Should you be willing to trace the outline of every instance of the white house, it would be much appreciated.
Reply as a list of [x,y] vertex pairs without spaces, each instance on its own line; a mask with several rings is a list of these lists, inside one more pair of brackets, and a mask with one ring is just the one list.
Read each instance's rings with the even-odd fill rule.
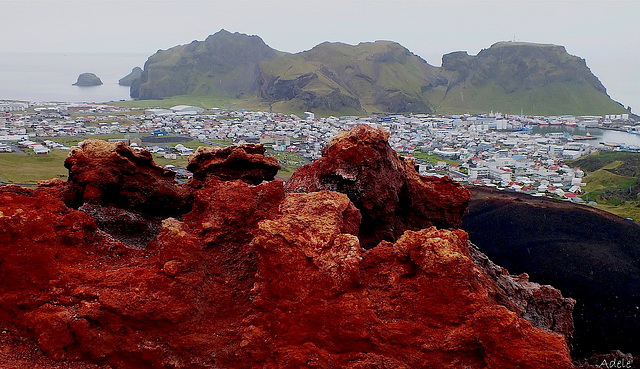
[[188,155],[192,153],[193,153],[194,150],[190,148],[188,148],[181,144],[177,144],[174,148],[182,155]]
[[41,155],[45,155],[49,153],[50,151],[51,150],[45,147],[46,146],[41,145],[37,144],[39,145],[32,145],[31,147],[34,151],[35,154]]
[[29,104],[17,102],[3,102],[1,103],[0,104],[0,111],[6,112],[15,111],[25,111]]

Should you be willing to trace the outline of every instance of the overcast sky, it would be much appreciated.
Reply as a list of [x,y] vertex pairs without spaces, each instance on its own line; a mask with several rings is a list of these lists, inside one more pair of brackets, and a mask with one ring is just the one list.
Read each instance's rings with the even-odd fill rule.
[[223,28],[233,32],[259,35],[269,46],[282,51],[297,52],[307,50],[324,41],[334,41],[352,44],[383,39],[400,43],[433,65],[440,65],[442,54],[463,49],[473,55],[499,41],[512,40],[564,45],[569,53],[584,58],[594,74],[599,77],[613,98],[640,111],[640,21],[640,0],[617,1],[485,0],[470,1],[392,0],[182,0],[0,0],[0,50],[26,52],[131,52],[151,54],[157,50],[204,39]]

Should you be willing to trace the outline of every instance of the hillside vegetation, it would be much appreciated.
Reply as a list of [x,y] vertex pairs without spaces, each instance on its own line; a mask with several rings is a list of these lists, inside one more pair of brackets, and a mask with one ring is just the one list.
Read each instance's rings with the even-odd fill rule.
[[620,205],[630,202],[627,205],[634,207],[640,204],[639,200],[640,188],[640,155],[635,153],[623,152],[599,152],[571,162],[572,165],[578,166],[587,173],[585,189],[586,193],[583,198],[606,205]]
[[222,30],[204,40],[159,51],[148,59],[141,76],[131,85],[131,96],[139,100],[177,97],[181,100],[196,97],[210,106],[226,107],[241,106],[261,106],[273,111],[299,113],[310,109],[320,115],[364,115],[376,113],[481,113],[493,111],[545,115],[565,114],[588,115],[618,114],[627,112],[623,106],[611,99],[597,77],[591,73],[584,59],[568,54],[563,46],[514,42],[499,42],[473,56],[461,51],[443,55],[442,67],[433,66],[398,43],[390,41],[365,42],[355,45],[325,42],[309,50],[294,54],[280,52],[271,48],[259,37]]
[[371,43],[364,43],[354,46],[338,43],[323,43],[308,51],[293,55],[289,55],[261,63],[262,83],[260,90],[261,97],[269,101],[298,100],[311,110],[341,111],[347,109],[363,112],[432,112],[424,91],[437,84],[440,77],[438,68],[432,66],[397,43],[386,41],[378,41]]

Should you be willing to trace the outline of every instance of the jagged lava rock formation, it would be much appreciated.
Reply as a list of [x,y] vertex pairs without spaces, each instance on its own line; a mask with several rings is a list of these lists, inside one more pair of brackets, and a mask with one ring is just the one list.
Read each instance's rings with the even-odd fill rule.
[[418,230],[434,226],[441,228],[458,227],[461,223],[463,213],[469,201],[469,192],[448,177],[440,178],[420,176],[415,169],[413,161],[399,156],[388,144],[388,132],[361,125],[348,132],[339,133],[323,150],[322,157],[311,164],[298,169],[287,183],[286,188],[288,192],[309,192],[323,190],[329,190],[345,193],[361,212],[363,217],[359,235],[363,245],[373,247],[383,240],[392,241],[398,239],[407,229]]
[[[269,167],[274,160],[264,157],[261,165],[254,146],[239,146],[214,154],[214,165],[207,166],[206,149],[190,159],[195,172],[193,184],[180,184],[153,163],[147,151],[90,140],[73,150],[65,164],[70,171],[69,181],[50,180],[34,190],[13,186],[0,186],[0,366],[11,368],[377,368],[572,368],[568,344],[572,329],[571,312],[574,300],[562,298],[558,290],[528,282],[525,275],[512,277],[469,244],[465,231],[441,228],[455,226],[469,196],[465,189],[449,182],[418,176],[411,164],[393,155],[381,131],[360,127],[335,139],[326,150],[322,166],[303,169],[294,187],[273,180],[267,171],[264,178],[244,181],[242,171],[228,170],[236,175],[221,176],[219,163],[237,155],[245,158],[234,163],[239,167]],[[387,177],[371,178],[382,181],[375,186],[342,186],[341,181],[352,182],[345,148],[351,146],[386,161]],[[140,222],[147,218],[159,223],[142,236],[125,238],[110,217],[121,212]],[[322,182],[328,172],[313,172],[334,166],[333,186],[348,193],[325,190],[301,193],[303,178],[309,183]],[[448,202],[430,191],[431,196],[417,195],[415,188],[444,188],[456,197]],[[408,188],[396,203],[381,195],[398,186]],[[385,230],[379,234],[361,225],[365,218],[374,219]],[[411,218],[408,206],[428,201],[414,216],[429,218],[420,222]],[[168,195],[169,210],[161,212],[156,206]],[[372,197],[379,197],[385,206],[369,206]],[[361,247],[363,229],[368,249]],[[399,218],[383,223],[382,216]],[[206,175],[210,167],[217,175]]]
[[187,169],[194,173],[194,178],[191,183],[192,187],[198,187],[209,178],[215,178],[223,181],[227,180],[240,179],[247,183],[256,185],[260,183],[264,180],[273,180],[280,168],[276,158],[272,157],[264,157],[265,149],[263,145],[249,143],[240,147],[232,146],[226,148],[206,147],[200,147],[191,156]]

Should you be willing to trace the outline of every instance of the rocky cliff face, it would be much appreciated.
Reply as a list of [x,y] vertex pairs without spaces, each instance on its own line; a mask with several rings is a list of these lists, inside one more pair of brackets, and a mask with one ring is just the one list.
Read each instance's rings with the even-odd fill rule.
[[[563,46],[515,42],[499,42],[471,57],[465,52],[455,52],[442,56],[442,72],[448,82],[446,86],[432,91],[431,99],[436,104],[446,109],[452,107],[465,108],[471,111],[480,111],[491,105],[496,109],[504,111],[545,114],[557,114],[561,111],[572,114],[589,114],[608,109],[612,111],[620,111],[623,107],[609,98],[603,85],[587,66],[585,60],[569,54]],[[440,100],[436,103],[436,97]]]
[[268,46],[257,36],[249,36],[237,33],[233,34],[225,30],[221,30],[201,42],[195,41],[187,45],[177,46],[168,50],[160,50],[149,58],[145,64],[142,76],[131,85],[131,97],[143,99],[154,99],[185,94],[196,94],[205,95],[221,94],[235,97],[250,93],[255,95],[258,87],[258,65],[261,61],[276,58],[278,54]]
[[[529,282],[525,276],[513,277],[470,245],[465,232],[455,228],[469,196],[467,190],[450,182],[418,175],[412,165],[390,151],[384,133],[364,126],[336,137],[325,151],[321,164],[304,168],[292,185],[273,180],[270,170],[254,171],[249,180],[239,168],[273,168],[273,160],[260,155],[255,146],[237,147],[213,153],[201,149],[190,160],[195,180],[185,186],[154,164],[147,151],[92,140],[73,150],[65,164],[70,171],[69,181],[51,180],[32,190],[14,186],[0,187],[0,365],[13,368],[121,368],[154,367],[191,368],[363,367],[524,368],[572,368],[569,349],[573,300],[563,298],[557,290]],[[142,224],[152,223],[141,237],[123,238],[125,223]],[[353,165],[349,160],[362,160],[353,154],[372,153],[372,161]],[[388,175],[374,178],[368,171],[378,168]],[[357,174],[377,183],[363,183],[352,177]],[[398,199],[390,196],[396,188],[404,189]],[[355,173],[359,164],[375,166]],[[159,210],[161,200],[166,198],[167,210]],[[374,224],[384,230],[378,233],[369,227]],[[117,225],[115,220],[132,219]]]
[[131,88],[131,97],[146,99],[188,94],[222,96],[227,98],[254,97],[278,110],[287,111],[309,110],[330,115],[385,113],[457,113],[501,111],[507,113],[600,115],[627,112],[622,105],[610,99],[603,86],[587,67],[585,60],[568,54],[563,46],[513,42],[499,42],[471,57],[464,51],[443,55],[442,68],[434,67],[398,43],[389,41],[364,42],[357,45],[325,42],[309,50],[294,54],[276,52],[265,44],[260,38],[222,30],[201,42],[197,41],[153,54],[147,62],[141,77]]
[[443,68],[447,71],[454,71],[471,78],[476,85],[484,84],[490,81],[494,81],[507,92],[513,92],[521,88],[531,89],[556,82],[574,82],[583,84],[600,92],[606,92],[605,88],[595,76],[589,70],[584,59],[569,55],[563,46],[508,42],[501,42],[493,45],[488,49],[484,49],[475,56],[470,56],[463,52],[457,52],[443,56]]
[[122,86],[126,86],[130,87],[131,86],[138,80],[142,77],[143,70],[139,67],[134,67],[130,73],[122,78],[118,81],[118,84]]

